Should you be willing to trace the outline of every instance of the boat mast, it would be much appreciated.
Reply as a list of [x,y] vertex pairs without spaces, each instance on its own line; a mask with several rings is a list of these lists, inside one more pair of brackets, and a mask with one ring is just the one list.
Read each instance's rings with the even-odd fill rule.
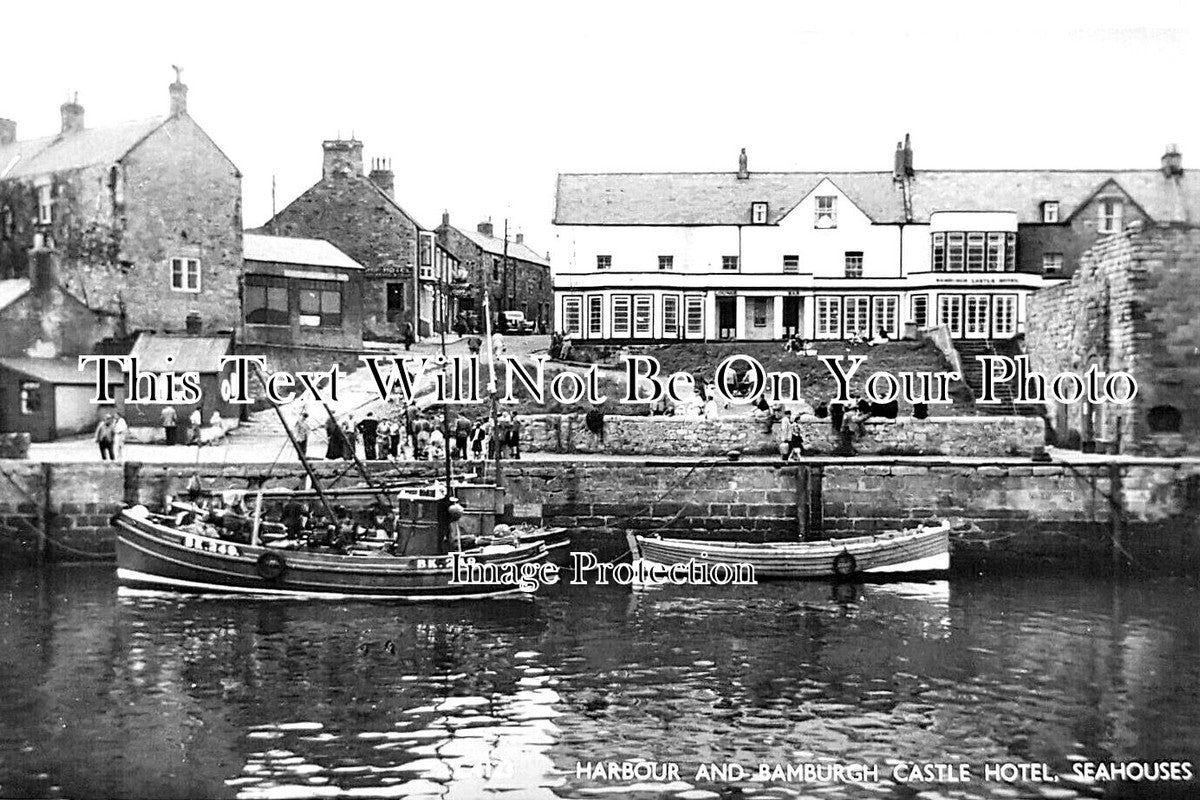
[[[268,401],[277,414],[286,435],[295,450],[316,493],[330,521],[336,519],[333,509],[324,493],[303,449],[296,440],[286,418],[285,418],[279,405],[268,397]],[[256,365],[265,386],[265,376],[263,368]]]
[[489,369],[489,380],[487,389],[491,403],[492,441],[495,457],[496,484],[499,485],[500,472],[499,459],[499,449],[496,437],[498,419],[497,396],[497,386],[494,349],[492,341],[490,300],[490,290],[484,290],[484,298],[485,346],[487,353]]
[[[446,343],[446,329],[448,325],[448,291],[449,287],[446,276],[442,274],[439,282],[441,306],[440,310],[441,322],[441,335],[440,339],[441,351],[444,362],[443,366],[447,379],[452,368],[447,354]],[[445,468],[446,503],[448,508],[451,498],[452,460],[450,452],[450,443],[453,433],[450,428],[449,403],[443,396],[443,423],[445,438],[444,448]],[[459,375],[455,374],[455,381],[459,379]]]

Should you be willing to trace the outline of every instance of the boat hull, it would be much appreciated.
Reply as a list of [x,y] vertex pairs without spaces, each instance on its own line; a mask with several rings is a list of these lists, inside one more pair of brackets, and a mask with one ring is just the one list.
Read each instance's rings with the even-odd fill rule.
[[944,522],[936,526],[869,536],[808,542],[752,543],[707,541],[634,536],[635,556],[649,563],[669,565],[690,562],[713,564],[751,564],[757,578],[790,579],[904,575],[942,572],[949,569],[949,524]]
[[[523,593],[510,583],[454,583],[451,555],[405,556],[375,555],[352,555],[306,550],[290,550],[234,543],[176,529],[147,517],[138,517],[125,510],[116,518],[118,580],[129,587],[247,594],[416,601],[472,599]],[[519,566],[545,560],[545,547],[537,543],[506,548],[487,548],[472,555],[480,562]]]

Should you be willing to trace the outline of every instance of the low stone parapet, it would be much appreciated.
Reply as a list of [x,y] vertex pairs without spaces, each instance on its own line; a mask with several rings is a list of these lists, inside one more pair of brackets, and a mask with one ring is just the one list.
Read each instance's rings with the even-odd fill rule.
[[[605,416],[602,436],[588,429],[584,414],[522,416],[522,448],[532,452],[631,455],[723,456],[733,449],[745,455],[778,455],[780,442],[779,423],[768,428],[765,420],[744,417],[710,420],[675,417]],[[865,422],[863,436],[854,438],[853,447],[856,454],[873,455],[1026,456],[1045,444],[1045,424],[1041,418],[1017,417],[958,417],[875,419]],[[832,454],[841,440],[829,420],[806,415],[797,422],[807,454]]]

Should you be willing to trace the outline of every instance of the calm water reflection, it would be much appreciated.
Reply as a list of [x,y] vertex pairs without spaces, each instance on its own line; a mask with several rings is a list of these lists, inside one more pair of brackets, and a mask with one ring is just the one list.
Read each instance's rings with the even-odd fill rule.
[[749,590],[669,590],[637,595],[619,589],[564,587],[536,601],[426,607],[118,595],[111,569],[0,573],[0,797],[590,797],[630,793],[631,786],[577,778],[576,761],[639,759],[680,762],[684,780],[631,787],[645,797],[1027,797],[1160,796],[1161,787],[1060,784],[1015,787],[1003,784],[826,786],[752,782],[734,786],[690,780],[701,762],[787,763],[824,759],[882,764],[900,760],[1043,761],[1065,773],[1075,759],[1195,759],[1200,752],[1200,632],[1194,587],[1170,581],[1116,586],[1099,581],[1013,578],[895,586],[766,585]]

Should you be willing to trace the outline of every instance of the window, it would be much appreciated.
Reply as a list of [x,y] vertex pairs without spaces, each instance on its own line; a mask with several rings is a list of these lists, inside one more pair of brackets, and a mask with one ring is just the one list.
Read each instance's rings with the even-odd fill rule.
[[172,290],[198,293],[200,290],[200,260],[193,258],[172,258],[170,262],[171,274],[171,286]]
[[1043,256],[1043,272],[1046,274],[1057,274],[1062,272],[1063,266],[1063,253],[1045,253]]
[[786,274],[795,274],[799,272],[799,255],[783,255],[783,272]]
[[863,274],[863,252],[847,251],[844,255],[845,277],[850,278],[861,278]]
[[1155,433],[1172,433],[1179,432],[1182,424],[1182,415],[1178,408],[1168,405],[1159,405],[1151,408],[1148,413],[1147,421],[1150,432]]
[[816,196],[814,227],[821,228],[831,228],[836,227],[836,196]]
[[1016,332],[1016,311],[1017,297],[1010,295],[1002,295],[994,297],[994,326],[993,335],[999,337],[1013,336]]
[[722,256],[722,270],[735,271],[739,268],[739,257],[735,255]]
[[674,295],[664,295],[662,301],[663,337],[677,337],[679,332],[679,298]]
[[267,276],[247,275],[243,298],[243,306],[246,324],[288,326],[290,323],[286,279]]
[[911,312],[910,317],[913,324],[918,327],[927,327],[928,323],[928,295],[915,295],[911,297]]
[[673,255],[660,255],[658,258],[658,266],[659,270],[673,270]]
[[768,307],[772,302],[770,298],[753,298],[753,326],[757,328],[764,328],[767,326],[768,312]]
[[1042,205],[1042,217],[1043,223],[1059,223],[1059,201],[1045,201]]
[[850,336],[856,333],[868,336],[872,335],[869,318],[870,308],[869,297],[846,297],[844,301],[843,315],[844,319],[845,335]]
[[693,338],[701,338],[705,336],[704,321],[704,296],[688,296],[685,301],[686,327],[686,336]]
[[984,261],[984,252],[985,234],[974,232],[967,234],[966,270],[972,272],[976,272],[983,271]]
[[840,312],[841,304],[839,298],[817,296],[816,304],[815,334],[817,338],[837,338],[840,334]]
[[599,295],[593,295],[588,297],[588,332],[590,336],[602,336],[602,316],[603,297]]
[[612,299],[612,335],[615,337],[628,337],[630,334],[630,296],[614,296]]
[[1100,200],[1099,215],[1099,233],[1112,233],[1122,231],[1122,202],[1118,199],[1109,198]]
[[1007,233],[1005,236],[1006,245],[1005,246],[1004,271],[1011,272],[1015,270],[1015,261],[1017,238],[1017,233]]
[[48,184],[37,186],[38,220],[38,224],[50,224],[53,220],[52,187]]
[[596,255],[596,266],[597,270],[607,270],[611,268],[612,263],[612,259],[611,255]]
[[309,327],[338,327],[342,324],[341,303],[342,298],[340,286],[332,282],[305,281],[297,283],[299,298],[299,325]]
[[641,294],[635,297],[634,304],[634,334],[641,336],[649,336],[652,332],[652,313],[653,295]]
[[895,338],[897,334],[897,297],[874,297],[873,302],[873,333],[884,332],[890,337]]
[[946,267],[945,252],[945,233],[934,233],[932,237],[933,242],[932,246],[933,250],[932,255],[932,269],[935,271],[945,271]]
[[952,335],[961,337],[962,329],[962,295],[940,295],[939,300],[939,323],[948,327]]
[[990,272],[1001,271],[1003,270],[1004,233],[1000,233],[988,232],[987,240],[986,270]]
[[582,331],[581,324],[581,320],[582,298],[575,296],[573,297],[564,297],[563,304],[563,322],[564,332],[570,335],[581,335]]
[[960,232],[947,234],[947,256],[946,271],[963,271],[964,267],[964,248],[965,234]]
[[419,273],[421,278],[433,278],[433,261],[434,241],[432,233],[419,233],[418,252],[418,259]]
[[759,225],[767,223],[768,214],[767,216],[768,204],[760,201],[751,203],[751,224]]
[[40,383],[36,382],[22,382],[20,385],[19,406],[21,415],[33,415],[40,412],[42,406],[40,388]]
[[492,259],[492,281],[499,281],[500,269],[500,258],[494,257]]

